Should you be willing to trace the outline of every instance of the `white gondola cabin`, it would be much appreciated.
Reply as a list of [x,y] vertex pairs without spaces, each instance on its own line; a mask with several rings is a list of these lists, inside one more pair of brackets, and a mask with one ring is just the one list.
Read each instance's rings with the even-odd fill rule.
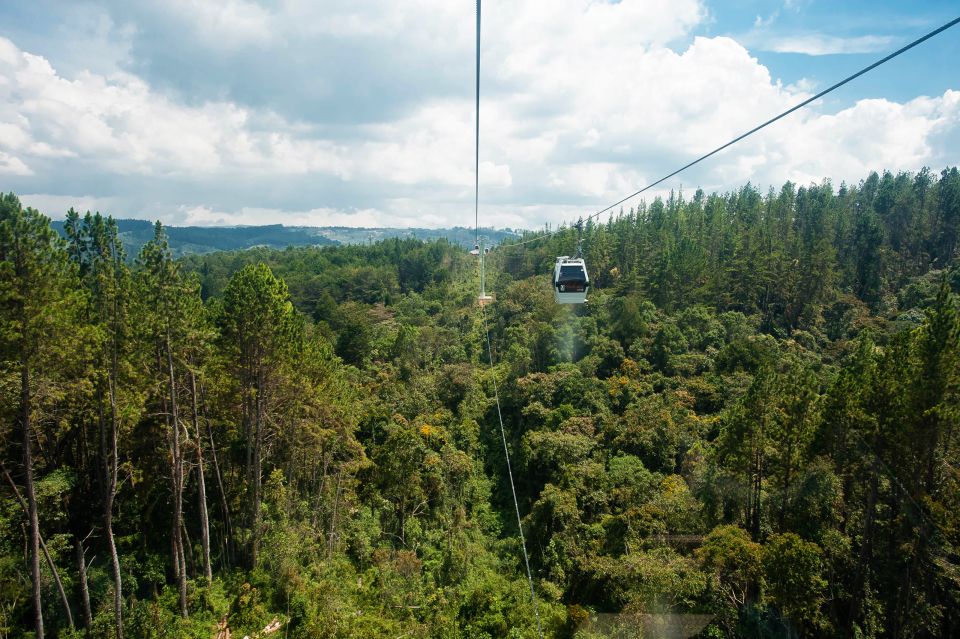
[[581,304],[587,302],[587,295],[590,283],[584,259],[577,257],[562,256],[557,258],[555,266],[553,278],[554,298],[556,303],[563,304]]

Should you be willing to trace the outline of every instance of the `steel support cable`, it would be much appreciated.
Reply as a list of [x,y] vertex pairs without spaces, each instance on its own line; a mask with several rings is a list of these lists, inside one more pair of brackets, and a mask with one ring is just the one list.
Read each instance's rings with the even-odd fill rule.
[[927,525],[931,529],[938,532],[943,533],[941,528],[931,517],[927,512],[927,510],[918,503],[907,488],[883,458],[867,443],[866,439],[854,430],[847,430],[856,438],[860,444],[878,464],[891,481],[907,499],[917,512],[922,522]]
[[487,324],[484,305],[481,303],[481,313],[484,331],[486,338],[488,356],[501,437],[502,441],[518,528],[524,562],[529,584],[531,598],[537,625],[538,636],[543,639],[543,635],[537,600],[525,540],[514,481],[512,473],[512,469],[500,404],[489,330]]
[[[952,577],[955,582],[960,582],[960,566],[950,559],[956,556],[956,551],[950,543],[944,530],[914,497],[893,471],[884,459],[869,445],[864,437],[852,430],[849,431],[874,460],[874,472],[877,473],[877,465],[887,476],[895,490],[892,491],[894,496],[898,493],[902,494],[911,504],[919,516],[921,540],[926,542],[926,547],[933,562]],[[902,511],[908,519],[917,525],[918,519],[910,514],[910,509],[906,508]],[[896,498],[901,504],[905,503],[902,497]],[[927,531],[924,536],[924,527]]]
[[[766,127],[789,115],[900,55],[944,31],[960,23],[960,16],[943,25],[829,87],[731,140],[670,173],[612,204],[586,217],[585,221],[599,216],[673,177],[691,167],[739,142]],[[550,237],[558,233],[559,229],[529,239],[501,247],[505,250],[537,241]]]
[[[530,564],[523,532],[521,518],[501,409],[492,352],[491,340],[486,318],[484,300],[480,300],[482,323],[486,341],[490,372],[493,384],[494,396],[501,437],[504,449],[510,487],[516,516],[522,552],[539,638],[543,639],[542,627]],[[481,0],[477,0],[476,9],[475,122],[475,223],[476,243],[479,248],[479,164],[480,60],[481,12]],[[480,247],[480,269],[484,268],[484,256]],[[481,284],[481,296],[485,293]],[[483,273],[481,273],[481,283],[483,280]]]
[[476,61],[475,74],[475,225],[476,243],[479,247],[479,223],[478,206],[479,184],[479,132],[480,68],[480,47],[481,25],[481,0],[476,0],[476,53],[475,57]]

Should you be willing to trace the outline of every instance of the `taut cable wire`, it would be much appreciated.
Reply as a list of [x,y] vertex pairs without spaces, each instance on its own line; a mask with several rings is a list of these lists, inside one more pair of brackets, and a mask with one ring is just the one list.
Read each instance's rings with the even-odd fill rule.
[[475,100],[475,223],[476,243],[479,247],[479,225],[478,206],[479,184],[479,134],[480,80],[480,47],[481,25],[481,0],[477,0],[476,5],[476,37]]
[[484,256],[484,249],[479,242],[479,216],[478,212],[479,194],[479,141],[480,51],[481,21],[481,0],[476,1],[476,30],[475,137],[475,220],[476,242],[479,249],[478,257],[481,271],[480,276],[480,297],[479,301],[493,387],[501,438],[503,444],[509,481],[517,522],[522,551],[539,638],[544,639],[529,559],[526,547],[508,447],[499,397],[490,336],[486,318],[483,280]]
[[[945,24],[851,75],[746,132],[642,188],[610,205],[588,216],[585,220],[590,220],[618,206],[673,177],[691,167],[735,144],[770,125],[830,93],[840,87],[893,59],[944,31],[960,23],[960,16]],[[559,229],[517,243],[506,245],[502,249],[508,249],[544,239],[558,233]]]
[[481,303],[481,315],[483,319],[483,326],[486,337],[487,348],[497,413],[508,473],[517,522],[523,557],[529,584],[531,599],[537,624],[538,636],[543,639],[542,629],[529,560],[525,542],[518,502],[512,471],[511,464],[499,399],[489,330],[486,323],[485,308]]

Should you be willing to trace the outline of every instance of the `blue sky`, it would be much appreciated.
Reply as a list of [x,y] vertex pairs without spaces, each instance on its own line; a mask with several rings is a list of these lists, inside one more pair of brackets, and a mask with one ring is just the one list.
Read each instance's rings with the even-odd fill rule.
[[[179,224],[313,224],[433,226],[472,225],[473,9],[472,0],[324,0],[77,0],[0,3],[0,190],[10,190],[55,218],[70,206]],[[481,217],[486,224],[530,228],[574,218],[605,206],[959,14],[956,1],[884,2],[808,0],[619,0],[487,0],[484,4]],[[960,164],[960,27],[956,27],[757,136],[665,184],[664,188],[726,190],[750,181],[764,188],[786,181],[858,181],[870,170],[910,170]]]
[[[838,2],[803,0],[785,3],[739,0],[709,5],[714,23],[705,25],[704,34],[729,35],[744,43],[775,76],[790,84],[805,78],[816,82],[818,89],[824,88],[960,14],[960,5],[943,0],[920,0],[916,2],[845,0]],[[866,75],[831,98],[831,106],[837,108],[859,98],[878,97],[904,101],[919,95],[937,95],[958,86],[958,70],[948,61],[960,59],[960,37],[952,32],[930,41],[872,74]],[[834,38],[849,43],[856,52],[815,55],[798,52],[776,52],[777,46],[789,47],[791,40],[815,42],[819,38],[825,46]]]

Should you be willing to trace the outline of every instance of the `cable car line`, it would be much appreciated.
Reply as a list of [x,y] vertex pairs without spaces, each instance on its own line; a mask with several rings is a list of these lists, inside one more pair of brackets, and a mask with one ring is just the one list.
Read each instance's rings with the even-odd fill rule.
[[483,330],[486,340],[488,358],[500,431],[519,534],[520,543],[537,627],[538,637],[543,639],[543,632],[529,559],[524,536],[509,451],[500,403],[489,328],[487,324],[485,306],[492,298],[486,295],[484,285],[485,251],[480,242],[478,205],[479,201],[479,123],[481,9],[481,0],[476,0],[476,42],[475,123],[475,221],[476,243],[475,250],[479,259],[480,279],[480,292],[478,300],[480,307]]
[[535,593],[528,553],[526,547],[516,492],[514,482],[499,399],[495,371],[493,367],[493,359],[490,335],[486,320],[485,306],[481,304],[481,313],[484,331],[486,338],[488,356],[490,363],[491,376],[501,435],[515,511],[524,562],[529,583],[530,593],[537,625],[538,636],[543,639],[543,635],[537,600]]
[[[921,506],[903,483],[886,462],[867,442],[865,438],[854,430],[851,429],[847,431],[854,436],[858,442],[866,451],[878,464],[891,481],[891,485],[895,486],[911,504],[918,514],[921,521],[931,529],[937,532],[943,533],[942,527],[935,521],[931,517],[925,508]],[[907,513],[910,518],[916,520]],[[904,500],[900,498],[902,504]],[[945,552],[941,546],[941,551]]]
[[[594,218],[622,204],[731,146],[839,88],[857,78],[893,59],[944,31],[960,23],[960,16],[943,25],[827,88],[722,145],[612,204],[586,217],[586,221]],[[559,229],[533,238],[501,247],[505,250],[547,238],[558,233]]]
[[475,248],[479,249],[479,222],[478,207],[479,185],[479,110],[480,88],[480,46],[481,24],[481,13],[480,6],[481,0],[476,0],[476,37],[475,100],[475,226],[476,244]]
[[[582,303],[586,301],[589,280],[582,254],[582,241],[583,223],[603,214],[730,147],[904,53],[946,30],[960,23],[959,16],[801,102],[625,197],[579,220],[576,226],[579,235],[576,257],[562,256],[557,258],[553,280],[556,303]],[[479,120],[481,0],[476,1],[475,158],[475,220],[476,244],[474,252],[480,257],[480,310],[485,337],[499,425],[522,550],[539,637],[543,637],[542,628],[514,481],[496,380],[496,374],[489,328],[487,323],[485,305],[491,298],[486,297],[483,285],[484,251],[480,244],[479,228]],[[925,513],[913,499],[879,456],[873,456],[884,466],[895,482],[909,497],[926,523],[931,523]],[[557,229],[514,244],[507,244],[503,249],[521,246],[550,237],[561,231]]]

